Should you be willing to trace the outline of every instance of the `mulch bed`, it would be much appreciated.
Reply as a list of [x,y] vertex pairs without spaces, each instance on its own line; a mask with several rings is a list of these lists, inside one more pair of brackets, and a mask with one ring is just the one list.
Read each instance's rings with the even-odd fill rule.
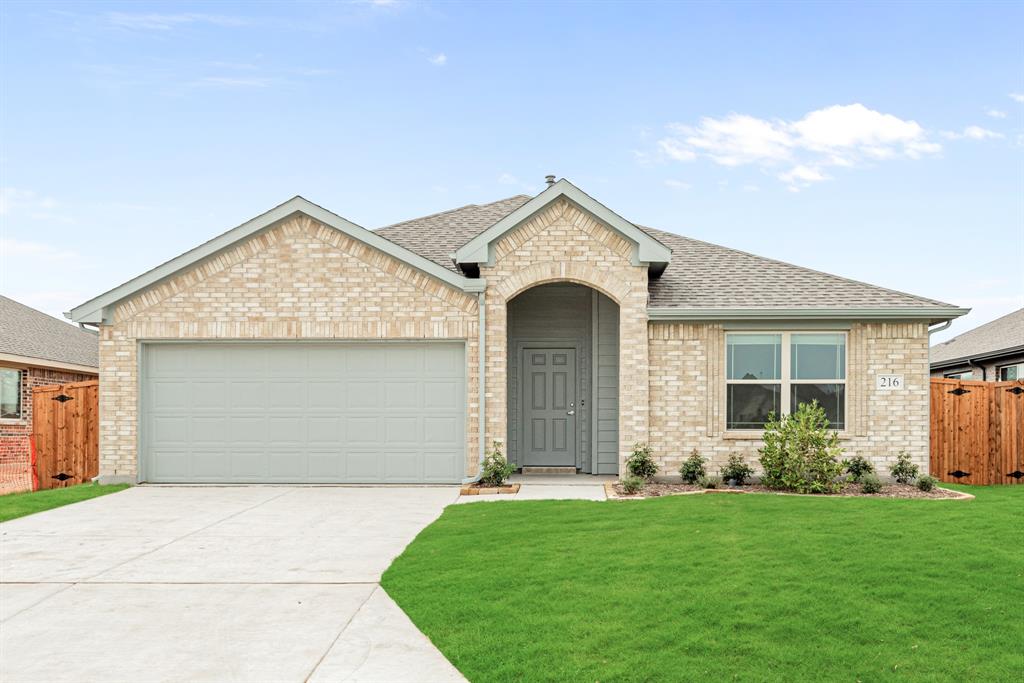
[[460,495],[483,495],[506,494],[514,494],[518,492],[520,488],[520,483],[508,484],[497,487],[486,485],[480,482],[476,482],[462,487],[460,491]]
[[638,494],[626,494],[618,482],[607,485],[609,497],[629,499],[637,499],[676,495],[705,493],[709,494],[756,493],[783,495],[815,495],[825,497],[853,497],[919,499],[951,499],[974,498],[970,495],[938,487],[929,492],[925,492],[912,485],[895,483],[883,484],[881,492],[874,494],[863,493],[860,485],[855,483],[845,483],[840,491],[834,494],[799,494],[773,490],[759,484],[754,484],[737,487],[726,486],[715,489],[703,489],[697,485],[654,482],[645,485]]

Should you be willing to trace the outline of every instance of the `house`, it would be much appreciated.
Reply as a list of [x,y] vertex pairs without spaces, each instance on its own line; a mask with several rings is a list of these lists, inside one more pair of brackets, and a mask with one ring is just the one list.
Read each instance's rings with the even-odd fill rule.
[[26,487],[30,456],[29,438],[32,433],[32,391],[34,387],[96,379],[99,372],[97,333],[72,325],[0,295],[0,490],[4,491]]
[[816,398],[824,405],[847,450],[881,462],[903,449],[928,470],[928,327],[965,314],[964,309],[633,224],[567,181],[551,179],[543,193],[460,208],[370,231],[299,196],[71,310],[70,319],[100,328],[101,477],[109,481],[190,482],[386,482],[451,483],[475,476],[486,450],[496,441],[519,466],[615,475],[636,442],[649,442],[662,467],[670,472],[694,447],[717,464],[736,451],[754,459],[767,415]]
[[931,373],[932,377],[997,381],[1024,379],[1024,307],[995,320],[963,333],[949,340],[932,347],[930,351]]

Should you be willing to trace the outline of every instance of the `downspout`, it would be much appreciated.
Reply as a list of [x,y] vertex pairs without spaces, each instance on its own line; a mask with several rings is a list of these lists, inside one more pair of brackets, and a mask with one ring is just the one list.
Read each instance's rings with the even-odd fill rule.
[[[967,357],[967,365],[971,368],[980,368],[982,376],[982,381],[987,380],[987,371],[984,366],[976,364],[973,359]],[[945,323],[936,327],[928,329],[929,338],[934,333],[944,330],[950,327],[952,320],[947,320]]]
[[479,449],[477,475],[464,478],[462,484],[476,483],[481,477],[486,452],[485,443],[485,369],[486,347],[486,311],[485,292],[481,291],[478,295],[478,428],[478,441]]

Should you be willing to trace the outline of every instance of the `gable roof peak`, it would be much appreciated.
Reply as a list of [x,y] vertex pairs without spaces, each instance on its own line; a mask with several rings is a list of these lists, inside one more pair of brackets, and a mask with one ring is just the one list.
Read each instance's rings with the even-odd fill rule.
[[548,206],[564,198],[596,218],[631,241],[635,246],[633,253],[634,265],[646,264],[660,272],[671,261],[671,250],[657,239],[602,204],[566,179],[562,178],[473,238],[456,251],[455,260],[461,264],[494,264],[493,244],[502,236]]

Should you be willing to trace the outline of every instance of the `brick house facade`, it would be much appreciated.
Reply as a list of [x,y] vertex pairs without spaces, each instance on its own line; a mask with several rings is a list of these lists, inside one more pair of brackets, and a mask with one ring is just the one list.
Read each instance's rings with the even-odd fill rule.
[[[370,232],[298,198],[125,285],[74,309],[73,317],[100,327],[101,477],[112,480],[160,480],[160,458],[182,464],[167,481],[239,481],[232,461],[259,462],[263,469],[240,479],[278,481],[312,472],[311,464],[283,475],[263,443],[259,455],[197,438],[212,421],[228,430],[234,419],[291,429],[282,447],[335,459],[336,481],[390,481],[386,468],[373,475],[353,475],[355,458],[364,458],[377,444],[359,441],[358,430],[373,429],[385,445],[393,438],[424,461],[432,456],[431,405],[407,413],[396,393],[397,418],[372,412],[338,375],[277,381],[278,365],[231,378],[216,368],[181,367],[159,384],[145,376],[148,358],[169,342],[194,349],[194,367],[220,342],[278,343],[299,349],[315,343],[337,348],[369,341],[426,345],[451,341],[461,349],[464,416],[458,457],[463,478],[476,476],[485,445],[512,444],[511,460],[521,466],[544,463],[597,473],[585,451],[598,449],[600,428],[613,435],[617,470],[636,442],[649,442],[663,470],[671,471],[695,447],[717,467],[736,451],[753,461],[760,438],[754,430],[730,428],[726,347],[730,335],[743,331],[789,338],[793,329],[841,338],[842,372],[829,387],[841,397],[842,446],[883,466],[903,449],[925,470],[928,464],[928,326],[964,313],[947,304],[845,280],[633,225],[563,180],[539,195],[462,208]],[[572,311],[580,323],[571,344],[547,311],[550,334],[532,344],[575,350],[578,371],[509,371],[518,350],[510,336],[509,304],[526,291],[540,291],[556,282],[594,291],[593,311]],[[322,379],[346,392],[348,411],[312,418],[218,398],[211,413],[180,400],[164,410],[160,393],[196,386],[247,386],[304,396]],[[409,396],[419,395],[440,381],[427,373],[402,380]],[[901,375],[900,391],[878,388],[877,375]],[[410,446],[391,432],[419,428],[422,442]],[[534,436],[510,441],[508,432],[521,426]],[[574,401],[559,407],[558,391]],[[367,364],[379,362],[361,345]],[[322,436],[329,421],[333,442]],[[142,458],[155,470],[139,471]],[[408,472],[425,471],[413,461]]]

